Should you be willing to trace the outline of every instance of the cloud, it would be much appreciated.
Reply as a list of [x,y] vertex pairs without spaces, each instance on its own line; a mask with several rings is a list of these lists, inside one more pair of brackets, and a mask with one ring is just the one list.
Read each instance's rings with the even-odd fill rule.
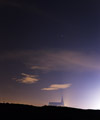
[[23,76],[21,79],[16,79],[17,82],[28,84],[36,83],[39,79],[37,77],[39,76],[35,75],[31,75],[23,73],[20,74]]
[[[36,73],[41,73],[43,74],[49,72],[61,71],[72,72],[85,72],[92,71],[96,72],[100,71],[100,56],[98,54],[86,53],[81,52],[77,51],[59,50],[36,50],[38,51],[32,50],[23,50],[21,51],[11,51],[5,52],[0,55],[0,62],[6,63],[6,61],[16,61],[19,63],[25,65],[26,68],[30,69]],[[37,82],[39,80],[37,75],[34,75],[22,74],[23,77],[20,79],[15,80],[18,82],[31,84]],[[54,87],[50,87],[48,88],[44,88],[44,90],[56,90],[59,88]]]
[[93,54],[89,53],[89,54],[77,51],[60,50],[59,51],[55,50],[56,51],[50,50],[40,50],[36,51],[32,50],[28,50],[26,51],[16,51],[5,53],[4,53],[1,55],[0,60],[5,61],[3,60],[8,60],[8,59],[20,61],[29,68],[33,70],[40,70],[41,72],[58,71],[66,71],[66,70],[70,71],[91,70],[100,70],[100,56],[97,54]]
[[0,0],[0,4],[7,5],[7,6],[20,7],[22,6],[21,3],[16,0],[12,1],[13,0]]
[[56,90],[68,88],[72,85],[70,84],[53,84],[51,85],[47,88],[42,88],[41,90],[51,91],[52,90]]
[[29,11],[33,12],[32,11],[36,13],[49,19],[50,20],[51,19],[53,21],[57,22],[61,22],[60,19],[53,16],[51,15],[53,14],[47,13],[49,12],[42,10],[44,9],[39,8],[39,7],[34,0],[33,1],[31,0],[32,1],[28,0],[0,0],[0,4],[6,6],[4,5],[9,6],[17,8],[19,8]]
[[20,9],[26,10],[30,12],[34,12],[40,15],[45,17],[45,16],[50,19],[54,19],[55,21],[55,18],[50,18],[53,16],[51,15],[39,8],[39,7],[36,3],[35,1],[25,0],[27,1],[23,0],[1,0],[0,3],[0,4],[6,6],[4,5],[17,8],[22,8]]
[[29,64],[31,69],[35,70],[36,69],[46,72],[54,70],[54,71],[71,70],[75,70],[73,71],[80,70],[100,70],[100,57],[97,55],[93,55],[85,54],[80,52],[70,51],[55,51],[57,52],[49,51],[43,51],[39,53],[37,53],[37,56],[34,56],[34,53],[32,57],[31,55],[31,59],[29,59]]

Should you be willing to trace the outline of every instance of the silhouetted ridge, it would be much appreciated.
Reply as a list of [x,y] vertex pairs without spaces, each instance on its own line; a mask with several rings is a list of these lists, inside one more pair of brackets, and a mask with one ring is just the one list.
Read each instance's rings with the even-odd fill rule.
[[0,107],[0,113],[3,114],[9,114],[9,116],[12,115],[10,116],[14,115],[18,117],[19,116],[25,118],[28,116],[31,118],[42,119],[48,119],[46,120],[51,119],[51,120],[56,119],[54,120],[59,119],[61,119],[62,120],[63,118],[69,120],[100,120],[100,111],[98,110],[86,110],[73,108],[65,107],[60,107],[48,106],[44,106],[40,107],[28,105],[20,104],[2,104],[1,102]]

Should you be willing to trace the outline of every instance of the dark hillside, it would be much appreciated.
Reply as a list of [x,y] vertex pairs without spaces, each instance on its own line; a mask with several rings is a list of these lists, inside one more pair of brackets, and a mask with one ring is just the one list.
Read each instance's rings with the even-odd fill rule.
[[48,119],[46,120],[50,119],[52,120],[55,119],[59,119],[63,120],[61,119],[72,120],[100,120],[100,111],[98,110],[85,110],[72,108],[64,107],[55,107],[47,106],[39,107],[26,105],[20,104],[0,104],[0,111],[1,115],[9,115],[10,118],[13,115],[20,118],[22,117],[23,119],[27,117],[37,120],[35,119]]

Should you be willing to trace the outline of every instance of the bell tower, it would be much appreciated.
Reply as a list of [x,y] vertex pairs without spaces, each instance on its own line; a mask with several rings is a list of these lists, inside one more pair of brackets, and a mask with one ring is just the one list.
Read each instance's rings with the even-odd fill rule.
[[64,105],[63,95],[61,98],[61,103],[63,107]]

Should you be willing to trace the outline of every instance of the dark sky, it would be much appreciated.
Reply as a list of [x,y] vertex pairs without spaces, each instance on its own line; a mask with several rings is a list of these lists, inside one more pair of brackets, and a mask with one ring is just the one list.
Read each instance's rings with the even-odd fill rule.
[[100,109],[100,46],[100,4],[99,0],[91,0],[81,1],[69,0],[65,1],[37,0],[1,0],[0,3],[0,101],[23,103],[37,105],[41,105],[48,104],[49,101],[59,101],[62,95],[64,96],[64,101],[66,106],[78,107],[83,108],[96,108]]
[[61,1],[39,1],[33,2],[29,0],[30,1],[22,1],[10,2],[12,1],[7,2],[6,1],[4,5],[1,4],[0,11],[0,19],[0,31],[0,37],[3,41],[0,47],[1,50],[9,49],[13,50],[18,49],[28,49],[47,48],[54,48],[63,49],[61,48],[68,49],[79,49],[84,50],[84,47],[87,51],[90,50],[98,51],[97,44],[98,46],[99,40],[99,25],[100,17],[99,12],[100,14],[100,9],[99,2],[97,1],[85,2],[87,1],[65,1],[67,2]]

